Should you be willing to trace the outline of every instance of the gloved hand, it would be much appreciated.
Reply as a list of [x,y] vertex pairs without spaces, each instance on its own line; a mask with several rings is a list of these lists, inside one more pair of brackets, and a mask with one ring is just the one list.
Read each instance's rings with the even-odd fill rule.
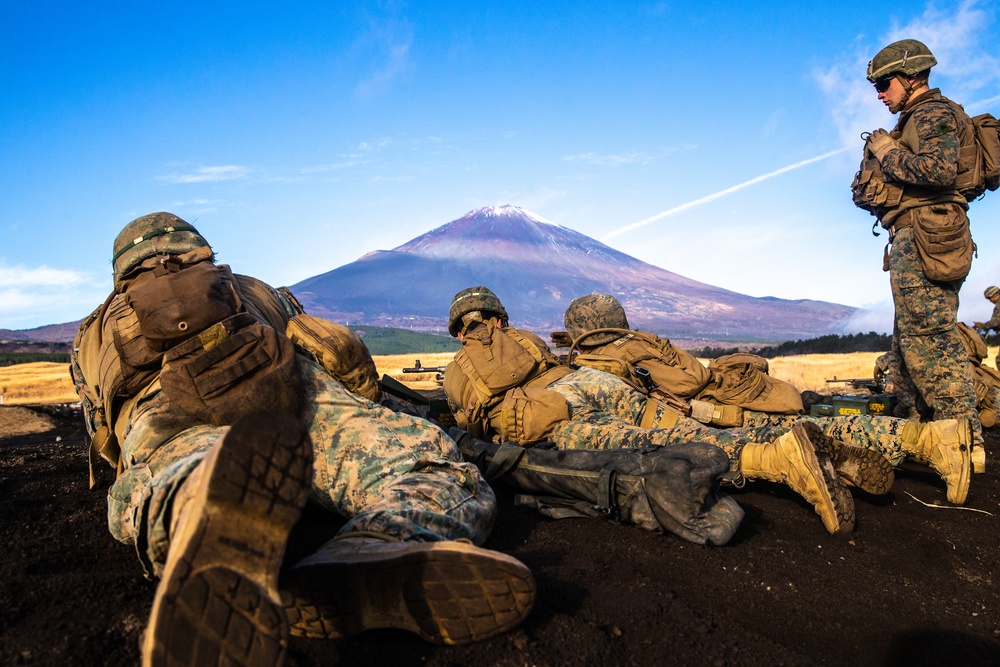
[[973,327],[974,329],[979,330],[985,330],[985,323],[979,322],[974,322]]
[[873,154],[880,163],[889,150],[899,147],[897,141],[891,138],[888,132],[880,128],[871,132],[868,139],[869,148]]

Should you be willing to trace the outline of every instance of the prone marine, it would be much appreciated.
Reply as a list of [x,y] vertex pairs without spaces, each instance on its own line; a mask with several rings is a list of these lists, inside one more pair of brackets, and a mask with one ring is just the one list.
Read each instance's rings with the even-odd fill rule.
[[[195,227],[174,215],[160,211],[129,222],[113,242],[114,292],[83,322],[75,339],[71,367],[91,441],[91,460],[105,458],[117,475],[108,493],[108,524],[113,537],[134,548],[148,577],[159,579],[142,645],[142,665],[281,665],[287,660],[289,634],[336,638],[379,627],[407,629],[436,644],[461,644],[496,636],[520,624],[532,607],[536,587],[530,570],[513,557],[482,548],[496,518],[495,496],[474,465],[464,462],[454,442],[430,422],[380,406],[370,355],[333,323],[306,315],[291,294],[216,263],[213,249]],[[288,536],[307,501],[347,521],[334,538],[295,564],[282,563]]]

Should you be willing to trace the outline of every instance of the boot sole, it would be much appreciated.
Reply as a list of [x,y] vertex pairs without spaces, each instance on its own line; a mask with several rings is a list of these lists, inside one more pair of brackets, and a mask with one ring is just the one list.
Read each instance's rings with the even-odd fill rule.
[[172,537],[167,565],[156,593],[143,644],[143,666],[216,665],[282,665],[287,658],[288,626],[277,590],[277,578],[287,539],[306,501],[311,473],[311,446],[298,422],[284,415],[257,413],[237,421],[201,465],[206,465],[189,514]]
[[825,502],[836,518],[836,525],[819,513],[828,532],[832,534],[851,532],[855,526],[855,515],[853,499],[834,466],[832,458],[838,448],[838,443],[824,434],[818,425],[808,422],[795,425],[792,430],[797,440],[812,443],[812,448],[804,447],[800,450],[807,465],[811,470],[819,472],[822,482],[819,486]]
[[843,443],[829,437],[832,443],[832,453],[830,457],[837,472],[845,482],[866,492],[876,495],[883,495],[890,491],[894,483],[894,469],[887,459],[876,451]]
[[284,594],[285,610],[292,625],[292,635],[330,638],[354,635],[369,629],[396,628],[414,632],[427,642],[445,645],[462,645],[495,637],[517,627],[530,611],[536,594],[534,578],[526,566],[512,557],[459,542],[416,543],[403,552],[389,556],[358,553],[332,563],[318,563],[296,567],[289,573]]

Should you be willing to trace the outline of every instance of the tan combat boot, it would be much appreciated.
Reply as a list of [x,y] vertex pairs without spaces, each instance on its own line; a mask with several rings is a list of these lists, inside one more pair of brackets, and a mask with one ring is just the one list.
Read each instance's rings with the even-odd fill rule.
[[947,485],[947,497],[950,503],[962,506],[966,500],[970,483],[971,453],[971,435],[969,423],[966,419],[949,419],[929,422],[906,422],[900,434],[902,450],[919,462],[929,465],[940,475]]
[[488,639],[513,629],[527,616],[533,604],[536,590],[533,575],[523,563],[508,555],[477,547],[464,541],[421,542],[399,541],[387,536],[368,533],[348,533],[325,544],[317,552],[293,566],[282,581],[282,596],[294,635],[312,637],[341,637],[376,628],[397,628],[414,632],[426,641],[437,644],[458,645]]
[[740,452],[739,469],[747,479],[762,479],[786,484],[813,505],[828,531],[832,534],[852,531],[855,523],[854,500],[835,470],[829,454],[817,448],[814,440],[824,448],[830,444],[818,425],[808,422],[797,424],[787,433],[768,444],[747,444]]
[[986,472],[986,454],[984,445],[973,445],[971,452],[971,461],[974,474],[982,474]]
[[173,499],[169,550],[164,571],[155,596],[142,647],[143,666],[222,665],[252,666],[285,664],[289,628],[276,583],[288,535],[304,506],[311,474],[311,444],[297,421],[280,414],[257,413],[237,421],[179,488]]

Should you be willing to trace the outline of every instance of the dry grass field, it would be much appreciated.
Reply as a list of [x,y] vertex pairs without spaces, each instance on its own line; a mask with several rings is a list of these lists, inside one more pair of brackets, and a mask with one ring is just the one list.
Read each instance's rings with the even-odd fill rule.
[[[851,353],[790,356],[769,360],[770,375],[788,381],[801,391],[810,390],[823,393],[845,389],[843,384],[827,384],[826,380],[836,378],[842,379],[871,377],[875,359],[880,353]],[[75,402],[76,398],[66,364],[40,362],[0,367],[0,388],[4,405],[14,405]],[[404,367],[413,367],[418,359],[423,367],[445,366],[453,357],[453,353],[439,353],[387,355],[373,357],[380,375],[387,375],[417,390],[431,390],[441,386],[434,372],[422,373],[402,373]],[[990,348],[987,364],[991,366],[999,348]]]
[[0,367],[0,391],[4,405],[63,403],[76,402],[78,398],[69,375],[69,365],[64,363],[37,362]]

